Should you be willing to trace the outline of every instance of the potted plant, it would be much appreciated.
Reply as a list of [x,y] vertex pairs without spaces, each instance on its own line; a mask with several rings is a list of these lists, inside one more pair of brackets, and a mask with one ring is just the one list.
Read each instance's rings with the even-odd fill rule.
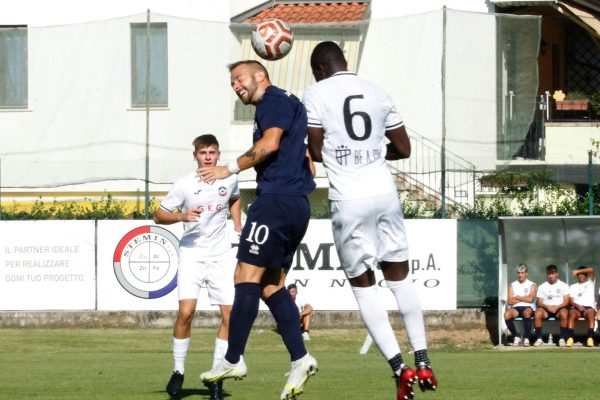
[[[567,94],[557,96],[557,92],[555,92],[554,98],[556,102],[556,110],[582,111],[587,111],[589,107],[589,101],[588,96],[581,92],[574,91]],[[558,91],[561,93],[563,91]]]

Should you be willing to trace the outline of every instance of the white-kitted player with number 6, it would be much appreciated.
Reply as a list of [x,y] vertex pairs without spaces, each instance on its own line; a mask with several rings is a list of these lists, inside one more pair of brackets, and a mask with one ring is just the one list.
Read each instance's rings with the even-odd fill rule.
[[[413,384],[417,382],[422,390],[435,390],[437,383],[428,358],[425,330],[420,302],[408,274],[408,246],[403,222],[404,218],[395,183],[386,161],[410,157],[410,142],[402,119],[389,95],[377,86],[359,78],[347,69],[347,62],[340,47],[335,42],[322,42],[317,45],[311,54],[311,67],[317,83],[306,90],[303,101],[307,110],[309,147],[313,160],[322,162],[328,174],[333,234],[339,258],[357,300],[362,317],[374,341],[391,366],[396,376],[397,400],[414,399]],[[388,318],[387,312],[378,296],[374,269],[381,268],[388,287],[395,297],[415,356],[416,371],[404,363],[398,342]],[[387,136],[389,144],[384,143]]]

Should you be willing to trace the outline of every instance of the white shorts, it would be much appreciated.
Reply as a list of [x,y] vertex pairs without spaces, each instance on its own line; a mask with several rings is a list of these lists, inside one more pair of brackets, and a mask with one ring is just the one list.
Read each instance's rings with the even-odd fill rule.
[[338,256],[347,278],[355,278],[370,269],[376,269],[380,261],[400,262],[408,260],[408,245],[403,221],[404,217],[396,192],[375,197],[352,200],[331,200],[331,207],[333,236]]
[[234,272],[236,263],[231,251],[225,253],[216,257],[206,257],[202,256],[202,249],[195,248],[180,247],[177,283],[179,300],[188,299],[197,299],[201,288],[207,288],[211,305],[229,305],[233,304],[234,294]]

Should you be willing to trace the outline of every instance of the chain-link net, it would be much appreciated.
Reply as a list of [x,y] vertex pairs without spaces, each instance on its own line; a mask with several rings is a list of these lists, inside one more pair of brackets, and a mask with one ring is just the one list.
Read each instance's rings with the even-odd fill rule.
[[457,252],[458,257],[457,264],[458,268],[457,275],[457,308],[493,308],[497,307],[498,291],[498,229],[496,221],[474,220],[459,220],[457,232]]

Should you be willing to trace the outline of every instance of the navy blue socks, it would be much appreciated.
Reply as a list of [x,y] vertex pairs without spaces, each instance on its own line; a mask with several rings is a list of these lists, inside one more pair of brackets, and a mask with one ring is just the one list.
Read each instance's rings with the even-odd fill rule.
[[291,361],[295,361],[303,357],[307,353],[302,336],[298,309],[288,292],[285,288],[282,288],[266,299],[265,303],[269,308],[277,324],[278,330],[287,349],[290,354]]
[[255,283],[240,283],[235,286],[235,296],[230,319],[228,345],[228,349],[225,355],[225,359],[231,363],[238,363],[241,355],[243,355],[253,323],[258,313],[261,290],[260,285]]

